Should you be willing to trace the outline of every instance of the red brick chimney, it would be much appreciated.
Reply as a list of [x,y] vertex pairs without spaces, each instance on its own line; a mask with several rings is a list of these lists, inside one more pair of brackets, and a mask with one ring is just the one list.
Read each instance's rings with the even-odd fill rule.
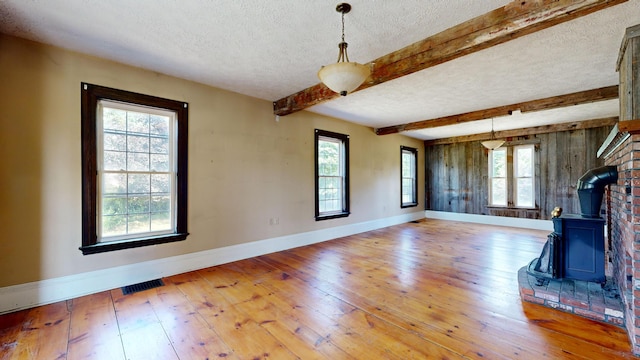
[[598,152],[598,156],[604,156],[606,165],[616,166],[618,171],[618,183],[609,185],[609,192],[606,196],[608,212],[609,236],[611,251],[608,258],[612,270],[612,274],[622,298],[625,311],[625,325],[628,331],[635,355],[640,355],[640,24],[627,29],[622,44],[618,60],[617,67],[620,77],[619,97],[620,101],[620,113],[619,122]]

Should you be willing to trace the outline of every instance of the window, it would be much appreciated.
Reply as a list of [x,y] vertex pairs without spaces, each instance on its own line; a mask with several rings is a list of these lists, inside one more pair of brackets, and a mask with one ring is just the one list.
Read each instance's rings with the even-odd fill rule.
[[417,187],[418,183],[417,174],[417,149],[403,146],[401,146],[401,208],[417,206]]
[[187,209],[187,103],[82,83],[82,125],[83,235],[81,251],[85,254],[96,253],[183,240],[187,237],[186,221]]
[[533,176],[534,172],[534,146],[532,145],[514,146],[514,188],[515,194],[514,198],[516,207],[526,207],[530,208],[534,207],[534,180]]
[[315,216],[316,220],[322,220],[349,216],[349,137],[346,135],[315,129]]
[[489,152],[489,206],[502,206],[506,207],[510,206],[524,208],[535,208],[535,146],[531,144],[508,147],[502,147]]
[[489,156],[489,200],[490,198],[489,204],[493,206],[507,206],[507,148],[499,148],[494,150],[490,151]]

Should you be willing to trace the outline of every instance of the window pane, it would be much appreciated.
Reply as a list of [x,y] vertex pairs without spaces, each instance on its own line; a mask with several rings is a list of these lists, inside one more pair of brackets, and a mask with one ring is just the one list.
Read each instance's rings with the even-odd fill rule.
[[491,174],[490,172],[491,177],[506,177],[507,171],[507,167],[506,148],[501,150],[494,150],[491,152],[492,156],[492,161]]
[[150,134],[165,135],[169,135],[169,122],[170,118],[166,116],[156,115],[151,115],[149,121],[150,128],[149,130]]
[[152,196],[151,198],[150,211],[153,212],[160,212],[169,211],[170,209],[170,197],[168,196]]
[[150,151],[151,153],[162,154],[168,154],[169,150],[169,139],[166,137],[152,137],[150,140]]
[[320,212],[342,211],[341,200],[341,177],[319,177],[319,184],[323,184],[319,188],[319,194],[318,192]]
[[103,198],[102,207],[102,213],[105,215],[119,215],[127,213],[127,201],[126,197],[122,196],[109,196]]
[[521,206],[532,207],[534,206],[533,199],[533,195],[534,191],[532,178],[521,178],[517,179],[516,192],[517,196],[516,201],[516,206]]
[[127,113],[127,131],[132,132],[145,134],[149,134],[149,114],[129,111]]
[[127,169],[126,152],[109,151],[104,151],[104,169],[102,170],[109,171],[119,171]]
[[166,211],[166,212],[153,213],[151,216],[151,231],[171,230],[171,225],[170,212]]
[[150,191],[150,174],[129,174],[128,179],[128,194],[148,194]]
[[342,178],[340,177],[335,177],[331,178],[331,184],[332,188],[337,189],[336,192],[336,199],[338,195],[337,193],[338,191],[341,187]]
[[128,233],[133,233],[150,232],[150,214],[146,214],[140,214],[130,215],[128,218]]
[[515,205],[522,207],[532,207],[535,205],[534,192],[535,192],[534,185],[534,148],[531,144],[524,146],[519,146],[514,148],[514,171]]
[[122,110],[105,107],[103,110],[103,127],[105,130],[109,130],[126,131],[126,111]]
[[127,190],[127,179],[126,174],[119,174],[107,173],[103,175],[103,186],[102,190],[103,194],[126,194]]
[[104,237],[117,236],[126,234],[127,230],[127,215],[118,215],[116,216],[102,216],[102,236]]
[[[172,117],[141,112],[114,109],[105,106],[104,111],[103,161],[104,171],[130,172],[119,174],[105,174],[104,193],[122,194],[117,196],[104,196],[102,200],[103,237],[126,235],[132,233],[148,232],[152,228],[156,230],[171,230],[171,204],[172,188],[171,183],[169,125]],[[150,169],[157,172],[166,172],[166,174],[149,174]],[[153,211],[155,219],[151,227],[151,215]],[[157,195],[151,197],[151,192]]]
[[126,141],[126,136],[122,134],[105,133],[103,139],[104,143],[103,145],[105,150],[126,151],[127,144]]
[[315,164],[317,179],[315,191],[316,191],[316,220],[320,220],[324,218],[330,218],[348,216],[349,204],[345,201],[348,197],[348,188],[344,186],[348,183],[346,167],[348,163],[348,136],[320,130],[316,130],[314,146],[317,153]]
[[127,137],[127,151],[132,152],[142,152],[146,153],[149,152],[149,136],[129,135]]
[[127,153],[127,171],[149,171],[149,153]]
[[340,176],[340,144],[336,142],[332,142],[320,140],[318,142],[318,156],[319,174],[327,176]]
[[156,154],[151,154],[150,157],[150,169],[155,172],[166,172],[170,171],[169,157],[168,155]]
[[526,148],[517,148],[516,151],[516,177],[531,177],[533,174],[533,148],[528,147]]
[[414,162],[414,158],[412,153],[403,152],[402,157],[402,177],[413,177],[414,170],[413,168]]
[[414,198],[414,180],[412,179],[403,179],[402,192],[402,202],[405,203],[409,203],[415,201]]
[[326,178],[321,176],[321,177],[318,178],[318,185],[319,189],[322,189],[326,188]]
[[500,205],[505,206],[507,205],[506,190],[506,179],[502,178],[495,178],[491,180],[492,191],[491,192],[491,205]]
[[171,185],[170,183],[171,175],[167,174],[151,174],[151,193],[169,193]]
[[146,213],[150,212],[149,211],[149,204],[150,196],[130,196],[128,199],[128,214]]

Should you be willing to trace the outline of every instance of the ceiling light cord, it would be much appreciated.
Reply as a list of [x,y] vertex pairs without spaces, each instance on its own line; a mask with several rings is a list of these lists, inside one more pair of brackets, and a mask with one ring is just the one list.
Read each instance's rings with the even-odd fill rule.
[[349,60],[347,50],[348,45],[345,40],[345,23],[344,18],[345,12],[341,10],[342,18],[342,35],[341,39],[342,39],[341,43],[339,43],[339,53],[337,62],[349,62]]
[[345,24],[344,17],[345,11],[341,12],[342,18],[342,42],[345,42]]

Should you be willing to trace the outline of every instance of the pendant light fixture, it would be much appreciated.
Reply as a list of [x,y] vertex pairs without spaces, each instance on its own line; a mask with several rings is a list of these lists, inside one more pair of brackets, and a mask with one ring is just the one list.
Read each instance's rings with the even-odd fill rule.
[[350,62],[348,57],[347,50],[348,45],[345,41],[344,28],[344,15],[351,10],[351,5],[347,3],[342,3],[336,6],[336,11],[342,13],[342,40],[339,44],[339,55],[336,63],[324,66],[318,71],[318,77],[329,89],[344,96],[356,89],[363,83],[370,74],[370,70],[368,66],[354,62]]
[[481,144],[486,148],[490,150],[494,150],[498,148],[504,144],[506,140],[501,140],[495,139],[495,134],[493,126],[493,117],[491,120],[491,140],[483,141]]

